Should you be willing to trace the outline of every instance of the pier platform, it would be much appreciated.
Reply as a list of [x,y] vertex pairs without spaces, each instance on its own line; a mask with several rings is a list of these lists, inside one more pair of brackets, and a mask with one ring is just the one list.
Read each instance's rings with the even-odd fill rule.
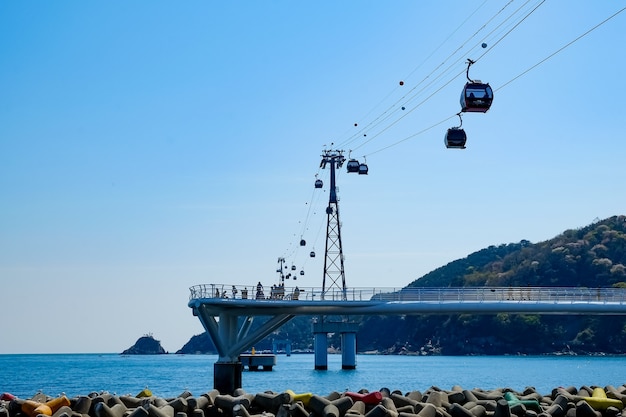
[[272,371],[272,367],[276,365],[276,355],[272,354],[242,354],[238,356],[243,367],[247,367],[251,371],[256,371],[260,370],[267,371]]

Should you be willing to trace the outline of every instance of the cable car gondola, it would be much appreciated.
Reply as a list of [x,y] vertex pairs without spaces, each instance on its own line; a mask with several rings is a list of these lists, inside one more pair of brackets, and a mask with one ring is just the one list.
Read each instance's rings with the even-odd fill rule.
[[292,268],[290,269],[295,271],[296,270],[296,266],[294,265],[293,265],[290,267]]
[[306,241],[303,239],[301,239],[300,242],[300,246],[306,246]]
[[457,149],[465,149],[465,146],[467,138],[465,131],[459,127],[453,127],[448,129],[445,136],[445,144],[446,148]]
[[315,252],[313,251],[310,252],[310,257],[313,258],[315,257]]
[[355,159],[350,159],[347,164],[347,172],[350,173],[358,173],[359,171],[360,163]]
[[452,127],[448,129],[444,137],[444,141],[446,148],[459,149],[465,149],[465,146],[467,138],[465,131],[462,128],[462,122],[461,113],[457,113],[460,119],[460,125],[457,127]]
[[466,72],[466,76],[468,81],[464,87],[460,97],[461,111],[464,112],[480,112],[485,113],[490,109],[493,99],[493,91],[488,83],[483,83],[479,80],[473,80],[469,78],[469,67],[475,62],[469,59],[468,60],[468,67]]
[[367,164],[363,163],[362,162],[359,166],[358,173],[360,175],[367,175],[368,173],[368,168]]
[[460,101],[462,112],[480,112],[485,113],[490,109],[493,98],[493,92],[489,84],[484,84],[477,81],[466,83],[462,93]]
[[318,179],[315,182],[315,188],[318,189],[322,188],[323,187],[323,183],[322,180]]
[[305,275],[304,270],[301,270],[300,273],[301,276]]

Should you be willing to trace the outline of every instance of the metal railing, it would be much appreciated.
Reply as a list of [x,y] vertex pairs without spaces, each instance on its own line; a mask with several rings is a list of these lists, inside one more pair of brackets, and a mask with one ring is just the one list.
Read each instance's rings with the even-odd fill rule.
[[582,303],[613,303],[626,304],[626,288],[548,287],[454,287],[442,288],[436,287],[424,288],[349,288],[345,290],[329,289],[325,291],[318,287],[298,287],[272,286],[268,288],[255,285],[201,284],[190,287],[190,300],[216,298],[235,300],[279,301],[289,300],[294,301],[361,301],[400,302],[425,302],[434,303],[457,302],[484,302],[488,303],[501,302]]

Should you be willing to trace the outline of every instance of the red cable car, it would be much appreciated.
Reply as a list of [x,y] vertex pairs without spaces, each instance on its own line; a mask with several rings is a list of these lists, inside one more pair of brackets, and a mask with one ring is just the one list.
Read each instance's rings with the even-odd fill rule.
[[466,83],[460,98],[461,110],[463,112],[480,112],[485,113],[490,109],[493,99],[493,91],[489,84],[484,84],[477,80],[475,81]]
[[469,68],[475,62],[468,58],[468,66],[466,72],[466,77],[468,81],[465,86],[461,94],[460,100],[461,108],[461,112],[480,112],[485,113],[490,109],[493,99],[493,91],[488,83],[483,83],[479,80],[472,80],[469,76]]

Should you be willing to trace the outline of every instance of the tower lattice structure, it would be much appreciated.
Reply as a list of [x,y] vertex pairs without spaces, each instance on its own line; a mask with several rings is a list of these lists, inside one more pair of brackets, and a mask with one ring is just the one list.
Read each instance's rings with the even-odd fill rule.
[[341,237],[341,225],[339,215],[339,207],[336,186],[336,169],[341,168],[346,158],[343,155],[343,151],[335,150],[325,150],[322,156],[322,160],[320,166],[322,168],[330,167],[330,189],[329,202],[326,209],[327,219],[324,271],[322,286],[322,300],[330,296],[344,300],[346,299],[346,286],[343,251]]

